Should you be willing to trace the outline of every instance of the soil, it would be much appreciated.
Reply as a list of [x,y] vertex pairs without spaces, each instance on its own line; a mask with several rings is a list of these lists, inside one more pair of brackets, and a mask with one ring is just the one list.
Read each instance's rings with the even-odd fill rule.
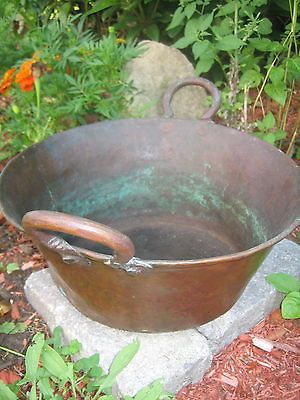
[[[289,400],[298,399],[300,395],[300,320],[282,320],[279,310],[275,310],[268,318],[262,321],[249,332],[242,335],[215,356],[211,367],[200,382],[184,387],[177,395],[177,400],[255,399],[284,399]],[[7,311],[0,316],[0,322],[9,321],[24,322],[28,328],[24,333],[10,335],[0,334],[0,345],[24,353],[31,338],[38,331],[44,332],[48,336],[49,332],[46,324],[28,303],[24,294],[24,282],[31,272],[47,267],[45,261],[29,239],[21,232],[6,222],[4,218],[0,216],[0,261],[5,265],[16,262],[21,268],[13,273],[0,272],[0,300],[9,306]],[[24,370],[21,358],[0,350],[0,379],[7,383],[14,382],[22,377]],[[268,340],[267,344],[272,347],[271,351],[263,350],[252,342],[258,339],[258,346],[261,346],[260,337]]]

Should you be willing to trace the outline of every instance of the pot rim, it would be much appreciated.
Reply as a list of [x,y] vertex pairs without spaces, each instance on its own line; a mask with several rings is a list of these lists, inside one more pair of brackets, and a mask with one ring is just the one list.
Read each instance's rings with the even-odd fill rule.
[[[167,267],[184,266],[196,266],[200,264],[214,264],[222,262],[232,261],[242,259],[264,250],[268,249],[285,238],[297,228],[300,224],[300,215],[289,227],[270,239],[260,244],[245,250],[235,253],[219,256],[200,259],[192,259],[166,260],[154,259],[156,260],[135,258],[145,263],[150,264],[154,267],[161,266]],[[95,126],[99,124],[117,124],[121,122],[137,123],[138,122],[146,123],[161,122],[187,122],[195,124],[216,125],[221,127],[232,134],[241,135],[246,135],[243,131],[219,124],[215,124],[212,120],[197,120],[176,118],[158,117],[156,118],[132,118],[113,120],[100,121],[87,125],[75,127],[56,134],[39,143],[34,144],[20,153],[11,158],[5,166],[0,174],[0,188],[3,175],[10,166],[20,157],[24,157],[24,154],[33,150],[45,142],[49,142],[62,135],[64,136],[70,134],[79,129],[81,129],[85,126]],[[8,222],[24,232],[22,225],[6,214],[0,197],[0,212],[2,212]],[[112,259],[107,255],[90,251],[87,251],[87,257],[101,261]],[[280,152],[285,155],[282,151],[254,136],[247,134],[250,140],[259,141],[261,145]],[[291,167],[298,169],[298,165],[291,159],[286,156],[287,160],[291,165]],[[86,249],[78,248],[84,254]]]

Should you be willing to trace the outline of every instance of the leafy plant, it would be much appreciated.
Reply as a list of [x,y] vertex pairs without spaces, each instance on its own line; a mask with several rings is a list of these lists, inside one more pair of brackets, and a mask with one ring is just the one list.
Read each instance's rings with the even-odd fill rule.
[[300,280],[290,275],[283,273],[273,273],[266,277],[267,282],[274,286],[277,290],[285,295],[285,296],[281,304],[281,309],[282,317],[286,319],[295,319],[300,318]]
[[27,328],[27,327],[24,323],[20,322],[16,323],[6,321],[8,322],[1,323],[0,326],[0,334],[12,334],[24,332]]
[[[30,400],[34,399],[45,400],[51,399],[56,400],[70,399],[74,400],[77,399],[94,400],[98,399],[107,400],[115,400],[115,396],[112,393],[112,387],[118,375],[131,361],[139,349],[139,343],[135,341],[129,344],[118,353],[113,360],[108,373],[105,373],[99,365],[99,353],[72,363],[70,356],[75,354],[80,350],[81,346],[78,341],[73,341],[67,346],[62,345],[61,340],[62,328],[56,328],[53,333],[53,337],[46,340],[43,334],[38,333],[33,337],[32,344],[27,348],[25,359],[25,366],[26,370],[25,375],[17,384],[11,385],[6,385],[0,381],[0,399],[11,400]],[[161,381],[154,381],[153,383],[139,391],[134,398],[126,395],[126,400],[155,400],[170,399],[173,397],[169,393],[165,393]]]
[[[285,145],[286,152],[291,156],[295,151],[295,146],[297,139],[297,133],[300,123],[300,115],[296,121],[288,144],[282,140],[287,136],[286,123],[296,82],[300,80],[300,59],[298,42],[300,35],[300,28],[298,14],[299,0],[290,1],[287,5],[290,15],[286,14],[283,19],[284,23],[283,33],[278,35],[273,27],[272,18],[264,16],[272,5],[269,0],[240,0],[228,1],[222,4],[215,0],[181,0],[168,28],[169,35],[175,40],[174,46],[187,52],[195,61],[196,71],[199,75],[209,73],[222,89],[223,95],[223,106],[219,114],[227,125],[234,126],[248,131],[252,131],[258,128],[257,136],[266,141],[281,147]],[[256,126],[249,117],[248,112],[251,101],[250,92],[256,93],[253,101],[253,112],[259,103],[262,107],[264,117],[260,124]],[[265,112],[262,99],[263,95],[274,102],[278,110],[274,119]],[[270,129],[266,129],[267,125],[271,125]]]
[[24,60],[20,60],[5,73],[0,83],[0,91],[3,95],[4,103],[2,110],[0,101],[0,159],[6,158],[46,138],[52,134],[82,124],[106,118],[118,118],[125,114],[129,94],[132,90],[126,81],[126,77],[123,68],[127,62],[138,54],[133,44],[118,43],[114,30],[110,30],[109,34],[98,41],[90,31],[83,31],[83,24],[78,18],[70,18],[63,24],[56,20],[52,21],[44,27],[39,27],[27,32],[23,40],[19,41],[20,49],[30,43],[31,47],[31,58]]
[[116,30],[121,32],[127,39],[144,38],[148,38],[152,40],[161,40],[163,36],[164,38],[165,28],[170,21],[170,14],[173,12],[177,2],[176,0],[157,0],[153,1],[149,0],[97,0],[84,15],[89,16],[98,13],[102,21],[107,22],[115,27]]
[[261,121],[257,121],[256,124],[259,132],[255,132],[255,135],[265,141],[273,145],[279,140],[283,140],[286,136],[286,132],[276,129],[276,121],[274,116],[272,112],[268,112],[265,117]]
[[1,261],[0,264],[0,272],[5,272],[9,274],[14,273],[12,272],[16,271],[20,269],[20,266],[18,264],[14,263],[8,263],[5,267],[4,265]]

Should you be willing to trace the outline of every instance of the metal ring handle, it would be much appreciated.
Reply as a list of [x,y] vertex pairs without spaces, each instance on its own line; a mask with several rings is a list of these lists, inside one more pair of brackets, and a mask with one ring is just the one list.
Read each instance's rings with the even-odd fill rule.
[[114,262],[121,264],[124,264],[134,257],[135,249],[133,243],[126,235],[105,225],[95,222],[85,218],[74,216],[59,212],[42,210],[37,210],[26,213],[22,220],[22,224],[26,232],[32,236],[39,236],[35,235],[35,231],[42,230],[47,230],[70,234],[75,236],[93,241],[113,249],[115,253]]
[[186,78],[176,82],[168,89],[163,98],[163,102],[164,116],[166,118],[170,118],[174,116],[173,111],[171,107],[171,102],[174,95],[177,91],[183,87],[191,85],[200,86],[206,89],[208,93],[212,95],[212,104],[210,108],[205,112],[201,118],[203,120],[210,120],[213,116],[218,110],[220,106],[221,102],[221,96],[219,91],[214,84],[210,81],[206,79],[202,78]]

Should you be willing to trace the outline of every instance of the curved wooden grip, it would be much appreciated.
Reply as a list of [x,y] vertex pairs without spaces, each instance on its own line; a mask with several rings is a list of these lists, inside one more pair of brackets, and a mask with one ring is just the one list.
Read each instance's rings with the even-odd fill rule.
[[35,231],[42,230],[47,230],[59,232],[72,235],[89,240],[93,241],[113,249],[115,254],[114,259],[115,263],[125,264],[134,256],[135,250],[133,243],[127,236],[105,225],[92,221],[88,219],[54,211],[38,210],[26,213],[22,220],[22,224],[26,232],[35,237]]
[[163,98],[164,117],[169,118],[174,117],[173,111],[171,107],[171,102],[174,95],[177,91],[183,87],[192,85],[196,86],[200,86],[206,89],[208,93],[212,96],[212,104],[210,108],[205,112],[201,118],[203,120],[210,120],[213,116],[218,110],[220,106],[221,102],[221,96],[219,91],[214,84],[210,81],[206,79],[202,78],[186,78],[176,82],[168,89]]

